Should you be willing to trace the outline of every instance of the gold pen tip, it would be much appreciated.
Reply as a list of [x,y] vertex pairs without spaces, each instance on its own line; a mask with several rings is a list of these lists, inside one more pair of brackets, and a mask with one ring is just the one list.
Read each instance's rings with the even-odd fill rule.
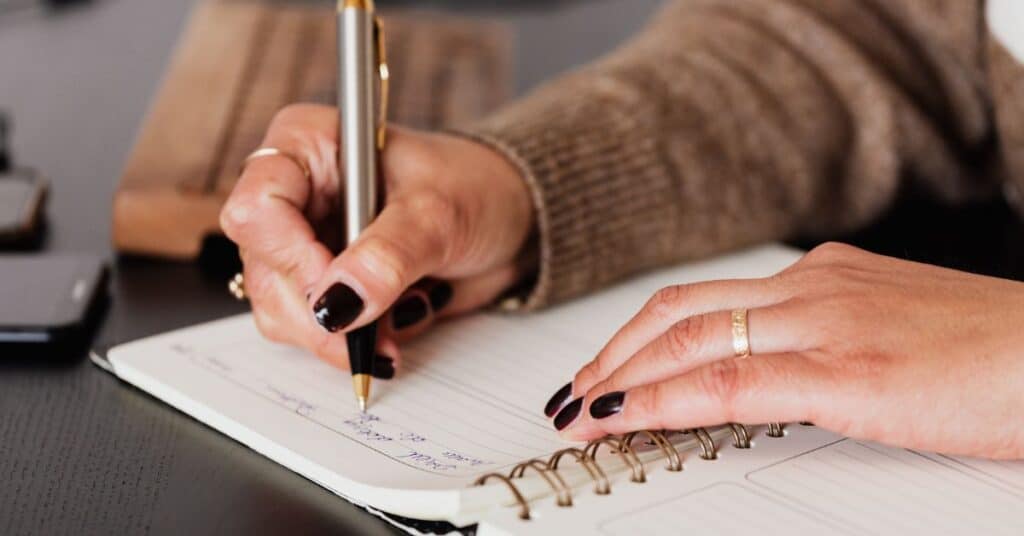
[[352,378],[354,390],[361,412],[365,412],[367,407],[370,393],[371,377],[367,374],[354,374]]

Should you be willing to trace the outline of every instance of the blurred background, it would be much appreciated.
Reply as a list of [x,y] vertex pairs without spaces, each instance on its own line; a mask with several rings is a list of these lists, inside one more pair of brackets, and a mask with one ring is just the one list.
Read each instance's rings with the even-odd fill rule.
[[[17,165],[32,166],[51,182],[47,231],[40,247],[41,251],[81,251],[114,253],[112,242],[113,198],[151,107],[155,105],[174,53],[194,7],[208,2],[168,0],[86,0],[63,2],[4,0],[0,9],[0,108],[10,120],[9,152]],[[381,1],[377,5],[386,13],[399,15],[411,9],[438,16],[486,22],[484,32],[500,28],[510,47],[492,60],[503,62],[502,84],[508,88],[501,101],[528,90],[542,81],[608,51],[638,29],[660,3],[656,0],[506,1]],[[224,274],[234,273],[229,251],[223,255],[216,240],[201,264],[184,259],[131,251],[115,265],[114,304],[104,337],[112,342],[132,338],[174,322],[195,323],[192,301],[211,288],[223,289]],[[165,300],[158,327],[119,322],[124,314],[139,322],[139,312],[156,299]],[[314,9],[332,20],[333,2],[267,2],[263,4],[284,9]],[[238,308],[228,298],[208,308],[210,318]],[[140,297],[140,309],[135,309],[129,288],[150,287]],[[172,289],[156,283],[172,276],[180,287]],[[176,161],[174,151],[164,147],[167,162]],[[230,0],[218,3],[243,6],[254,2]],[[142,171],[152,177],[159,167]],[[211,47],[205,53],[223,53]],[[184,115],[197,112],[178,109]]]
[[[127,340],[244,310],[226,291],[225,282],[238,269],[234,250],[218,236],[210,219],[229,187],[243,150],[253,148],[272,110],[293,99],[329,102],[332,73],[316,78],[333,18],[333,2],[261,2],[242,0],[0,0],[0,112],[8,125],[0,149],[18,167],[31,167],[50,183],[41,237],[25,248],[29,254],[90,253],[109,259],[113,270],[111,305],[90,342],[66,354],[0,359],[0,533],[239,532],[391,532],[386,525],[298,477],[177,414],[94,369],[84,358],[89,347],[103,348]],[[602,55],[636,32],[661,2],[657,0],[377,0],[395,47],[398,98],[391,118],[431,128],[477,116],[563,72]],[[954,209],[929,203],[908,190],[890,213],[872,228],[844,239],[879,252],[1019,279],[1024,275],[1024,253],[1017,245],[1024,228],[1000,199]],[[214,136],[217,154],[191,154],[192,133]],[[265,59],[283,43],[295,44],[277,63]],[[273,85],[288,73],[301,72],[302,83]]]

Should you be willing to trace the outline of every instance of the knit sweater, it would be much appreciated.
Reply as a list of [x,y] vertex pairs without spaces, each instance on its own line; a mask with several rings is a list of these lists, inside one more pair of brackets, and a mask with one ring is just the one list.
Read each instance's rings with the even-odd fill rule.
[[540,264],[536,282],[524,304],[527,310],[569,299],[647,269],[797,235],[825,237],[867,225],[890,205],[903,182],[911,183],[941,200],[955,203],[1002,194],[1023,208],[1024,192],[1024,69],[1013,53],[1023,58],[1024,9],[1020,0],[918,0],[677,0],[668,3],[641,33],[612,54],[553,81],[461,132],[497,149],[517,166],[530,188],[537,213]]

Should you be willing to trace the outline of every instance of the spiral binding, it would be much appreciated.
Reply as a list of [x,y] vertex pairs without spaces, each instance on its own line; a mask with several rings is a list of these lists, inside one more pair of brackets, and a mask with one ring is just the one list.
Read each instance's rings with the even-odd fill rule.
[[[555,493],[556,505],[560,507],[570,507],[573,503],[572,490],[558,472],[558,465],[564,456],[572,456],[583,467],[594,482],[594,493],[604,495],[611,493],[611,485],[607,476],[596,461],[598,449],[603,445],[619,456],[632,472],[630,480],[636,483],[646,483],[646,473],[643,463],[631,445],[635,438],[645,436],[649,442],[659,448],[667,461],[666,469],[675,472],[683,471],[682,457],[668,438],[669,431],[637,431],[620,436],[609,436],[591,441],[583,449],[572,447],[555,452],[546,462],[540,459],[532,459],[516,465],[507,476],[496,472],[483,475],[474,482],[473,486],[482,486],[492,479],[499,479],[509,488],[519,508],[519,517],[524,520],[530,520],[530,506],[513,481],[525,476],[527,470],[537,471]],[[693,435],[700,449],[699,456],[705,460],[717,460],[717,446],[706,428],[693,428],[681,433]],[[751,448],[751,435],[743,424],[727,423],[733,437],[733,447],[740,449]],[[785,436],[783,423],[768,423],[766,436],[776,438]]]

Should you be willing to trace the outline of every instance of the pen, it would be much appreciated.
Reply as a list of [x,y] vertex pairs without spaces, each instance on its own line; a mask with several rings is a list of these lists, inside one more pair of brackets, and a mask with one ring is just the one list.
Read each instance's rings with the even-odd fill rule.
[[[378,155],[384,144],[385,130],[388,74],[380,22],[376,17],[372,0],[337,0],[338,63],[338,77],[339,143],[339,175],[344,178],[344,204],[346,243],[352,244],[376,216],[378,204]],[[374,361],[377,330],[375,321],[346,334],[354,391],[361,410],[365,412],[370,393],[372,366]],[[375,90],[378,81],[380,94]]]

